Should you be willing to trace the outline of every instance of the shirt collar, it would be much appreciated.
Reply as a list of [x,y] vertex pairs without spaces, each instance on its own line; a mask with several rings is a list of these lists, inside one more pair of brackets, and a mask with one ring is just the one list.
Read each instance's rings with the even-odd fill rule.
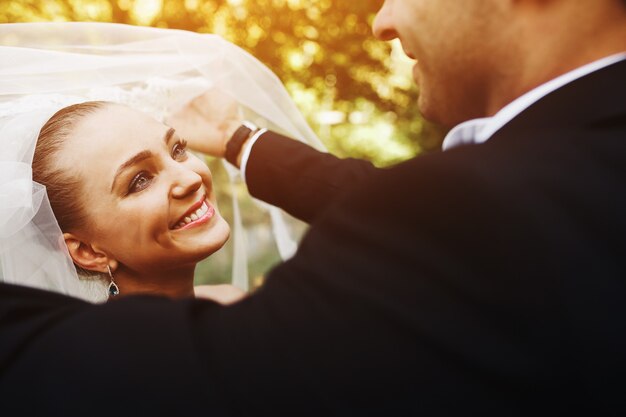
[[442,147],[444,151],[462,145],[483,143],[490,139],[496,132],[529,107],[552,92],[582,77],[626,59],[626,53],[619,53],[593,62],[580,67],[547,82],[519,97],[504,107],[492,117],[469,120],[458,125],[449,132],[444,140]]

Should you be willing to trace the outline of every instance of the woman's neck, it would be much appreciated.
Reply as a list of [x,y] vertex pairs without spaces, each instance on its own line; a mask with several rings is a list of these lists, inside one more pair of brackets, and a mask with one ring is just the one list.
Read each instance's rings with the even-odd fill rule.
[[119,289],[119,293],[118,297],[143,294],[164,296],[172,298],[185,298],[194,296],[194,287],[193,282],[195,265],[185,268],[168,270],[163,272],[152,272],[144,274],[137,273],[120,266],[114,275],[115,282]]

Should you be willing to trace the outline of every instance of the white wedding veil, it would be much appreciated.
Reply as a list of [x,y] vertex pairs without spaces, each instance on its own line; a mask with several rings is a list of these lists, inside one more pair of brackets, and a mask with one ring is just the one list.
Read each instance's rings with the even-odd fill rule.
[[[323,147],[295,106],[279,79],[255,58],[238,47],[215,35],[199,34],[183,31],[101,23],[26,23],[28,24],[0,24],[0,176],[0,281],[52,290],[94,302],[106,300],[106,287],[97,281],[79,278],[69,256],[43,186],[32,181],[31,164],[37,138],[42,125],[60,108],[83,101],[102,100],[122,103],[143,111],[160,120],[209,88],[216,88],[238,100],[246,117],[261,125],[308,143],[319,149]],[[233,284],[247,290],[246,248],[240,210],[235,197],[232,222],[234,245]],[[259,209],[269,210],[277,249],[283,259],[293,255],[295,244],[283,215],[278,209],[260,204]],[[228,166],[231,183],[237,183],[237,171]]]

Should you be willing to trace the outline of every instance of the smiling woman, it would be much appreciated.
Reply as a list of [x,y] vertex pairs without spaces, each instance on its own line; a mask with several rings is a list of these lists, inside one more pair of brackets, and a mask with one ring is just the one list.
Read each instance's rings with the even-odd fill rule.
[[111,274],[110,290],[112,295],[122,294],[153,293],[175,297],[191,296],[194,292],[193,279],[196,263],[220,249],[229,237],[229,227],[217,209],[211,174],[204,162],[187,152],[185,140],[179,137],[174,129],[164,125],[145,114],[121,105],[104,102],[86,102],[61,109],[48,120],[41,130],[33,158],[33,179],[47,188],[51,205],[74,263],[84,272]]
[[[195,294],[231,301],[240,294],[231,287],[192,287],[193,270],[200,259],[210,258],[196,269],[196,283],[231,283],[243,291],[270,267],[272,262],[287,258],[295,252],[297,232],[304,228],[273,207],[259,204],[246,195],[237,169],[213,159],[210,172],[202,155],[197,156],[187,151],[186,140],[198,146],[187,127],[197,121],[171,119],[201,95],[216,105],[203,116],[236,130],[242,118],[321,148],[321,144],[295,106],[279,79],[254,57],[217,36],[179,31],[93,23],[0,24],[0,62],[7,62],[0,74],[0,281],[57,291],[94,302],[105,301],[110,294],[153,293],[175,297]],[[208,135],[227,135],[219,129],[202,131]],[[225,249],[213,255],[228,240]]]

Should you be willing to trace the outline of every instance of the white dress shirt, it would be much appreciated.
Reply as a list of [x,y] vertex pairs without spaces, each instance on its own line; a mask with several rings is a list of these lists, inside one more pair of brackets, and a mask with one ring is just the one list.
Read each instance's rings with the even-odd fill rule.
[[[492,117],[475,119],[464,122],[453,128],[444,139],[442,147],[444,151],[461,145],[484,143],[493,136],[496,132],[529,107],[550,93],[584,76],[621,61],[626,60],[626,52],[606,57],[580,67],[545,83],[519,97],[504,107]],[[253,145],[263,136],[264,130],[247,142],[243,150],[241,165],[241,173],[244,180],[246,167]]]

